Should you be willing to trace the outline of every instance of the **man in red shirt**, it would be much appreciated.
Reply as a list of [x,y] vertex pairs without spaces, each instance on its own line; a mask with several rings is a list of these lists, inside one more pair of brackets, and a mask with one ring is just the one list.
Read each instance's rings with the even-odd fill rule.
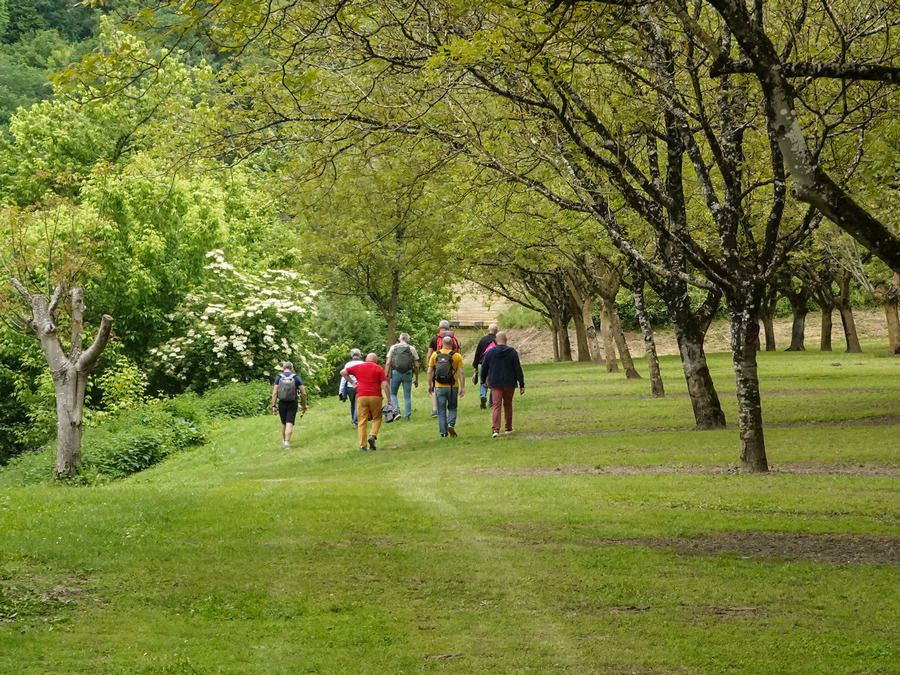
[[[377,362],[377,354],[369,353],[363,361],[344,368],[341,372],[341,376],[346,378],[351,374],[357,379],[357,426],[359,438],[359,448],[362,452],[368,449],[374,451],[376,447],[377,436],[382,422],[382,407],[389,394],[387,377],[385,371]],[[366,443],[368,420],[372,420],[371,433],[368,437],[368,447]]]

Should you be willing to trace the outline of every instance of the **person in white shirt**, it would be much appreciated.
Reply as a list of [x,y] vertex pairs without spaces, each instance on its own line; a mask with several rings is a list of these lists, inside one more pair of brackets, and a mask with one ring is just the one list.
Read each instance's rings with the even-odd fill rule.
[[[339,387],[339,397],[341,401],[349,400],[350,404],[351,426],[357,427],[356,388],[357,383],[355,377],[350,375],[346,378],[342,376]],[[342,369],[346,369],[362,361],[362,355],[360,349],[354,348],[350,350],[350,359]]]

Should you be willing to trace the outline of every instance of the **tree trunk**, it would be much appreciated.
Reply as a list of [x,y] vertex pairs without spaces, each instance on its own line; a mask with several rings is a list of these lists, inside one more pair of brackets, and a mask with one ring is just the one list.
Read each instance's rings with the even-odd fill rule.
[[805,351],[805,323],[808,312],[808,307],[805,297],[802,302],[796,302],[794,297],[790,297],[792,308],[792,319],[791,342],[786,351]]
[[[764,329],[765,343],[765,351],[776,351],[776,342],[774,328],[774,318],[776,311],[779,292],[778,288],[775,282],[768,284],[760,304],[759,316]],[[759,341],[757,341],[757,349],[759,349]]]
[[385,317],[387,329],[386,330],[387,348],[389,349],[391,345],[395,344],[397,341],[397,318],[395,314],[390,314]]
[[[590,362],[592,359],[588,339],[587,329],[584,323],[581,319],[581,308],[577,307],[578,312],[573,311],[573,323],[575,329],[577,346],[577,360],[580,362]],[[573,307],[573,310],[577,308]]]
[[71,477],[76,475],[81,463],[82,453],[83,411],[83,403],[86,380],[86,374],[78,373],[74,365],[53,373],[53,377],[56,399],[57,421],[57,453],[55,465],[55,474],[57,478]]
[[761,403],[755,345],[758,339],[759,324],[758,311],[751,300],[739,307],[729,302],[732,354],[735,373],[739,416],[741,470],[753,472],[764,472],[768,470],[764,436]]
[[635,278],[633,291],[636,317],[641,328],[650,377],[651,393],[654,397],[664,397],[665,393],[652,326],[647,315],[644,300],[644,283],[642,279]]
[[562,361],[573,361],[571,343],[568,328],[568,323],[566,320],[562,325],[560,332],[560,353]]
[[786,351],[805,351],[805,324],[809,309],[809,300],[812,294],[809,280],[802,276],[802,266],[796,276],[799,285],[794,284],[794,275],[786,275],[780,289],[782,294],[788,299],[791,305],[792,316],[791,342]]
[[94,342],[87,350],[83,350],[82,338],[84,302],[82,288],[74,288],[71,292],[71,314],[72,332],[70,353],[65,355],[57,330],[57,307],[62,294],[62,288],[59,284],[50,299],[40,293],[31,293],[18,280],[12,279],[13,285],[30,306],[32,311],[31,318],[23,317],[26,325],[39,341],[48,364],[55,387],[57,415],[57,454],[55,466],[56,479],[74,476],[78,470],[81,460],[83,410],[87,374],[96,364],[109,339],[112,321],[111,316],[103,315],[100,328]]
[[600,304],[601,316],[601,336],[603,341],[606,364],[606,370],[611,373],[619,371],[615,348],[615,343],[614,330],[609,305],[606,300],[601,300]]
[[890,286],[885,283],[880,283],[875,286],[874,297],[882,303],[884,308],[888,333],[888,355],[900,355],[900,315],[898,315],[898,300],[900,300],[900,274],[894,274]]
[[551,320],[551,329],[553,342],[554,360],[556,362],[561,362],[561,330],[558,318],[554,317]]
[[603,358],[600,338],[593,319],[593,309],[594,303],[593,299],[587,298],[582,306],[582,317],[586,331],[591,355],[593,362],[599,365],[603,363]]
[[822,305],[821,327],[820,346],[820,350],[824,352],[828,352],[832,351],[833,308],[833,305]]
[[884,306],[886,317],[888,331],[889,349],[888,353],[891,355],[896,355],[900,354],[900,316],[898,316],[898,299],[895,297],[885,301]]
[[839,280],[840,292],[840,298],[838,303],[838,307],[844,332],[847,349],[847,353],[862,353],[862,349],[860,344],[850,301],[849,296],[850,279],[849,275],[845,275]]
[[640,379],[640,375],[635,366],[616,311],[614,302],[603,303],[610,308],[608,312],[610,323],[610,328],[621,360],[624,368],[627,379]]
[[[760,318],[764,328],[765,342],[765,351],[776,351],[776,342],[775,337],[773,316],[767,313]],[[757,337],[756,345],[759,345],[759,341]]]
[[725,428],[726,420],[706,362],[703,341],[704,337],[696,323],[677,319],[673,315],[673,321],[687,387],[693,410],[697,429],[704,430]]
[[791,341],[789,346],[786,351],[805,351],[805,323],[808,310],[804,307],[800,308],[796,307],[792,308],[792,320]]

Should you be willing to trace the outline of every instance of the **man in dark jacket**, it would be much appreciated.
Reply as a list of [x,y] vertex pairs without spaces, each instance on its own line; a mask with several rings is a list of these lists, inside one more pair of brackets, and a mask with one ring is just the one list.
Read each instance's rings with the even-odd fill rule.
[[[485,336],[481,338],[477,345],[472,365],[474,369],[473,384],[479,384],[479,366],[483,361],[486,351],[490,347],[494,344],[498,328],[496,324],[491,324],[488,328],[488,332]],[[480,407],[486,410],[488,391],[482,376],[480,386]]]
[[524,376],[517,351],[507,345],[507,337],[505,333],[499,331],[495,337],[495,346],[487,352],[481,365],[483,381],[490,388],[492,397],[492,438],[498,438],[500,430],[501,405],[504,411],[505,425],[505,434],[512,434],[513,398],[517,385],[521,396],[525,390]]

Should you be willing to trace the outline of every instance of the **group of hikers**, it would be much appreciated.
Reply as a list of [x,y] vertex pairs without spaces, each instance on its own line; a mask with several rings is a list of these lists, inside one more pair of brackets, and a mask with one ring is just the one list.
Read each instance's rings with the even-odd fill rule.
[[[410,422],[412,414],[412,388],[419,386],[420,358],[407,333],[401,333],[396,344],[389,348],[383,369],[376,353],[369,353],[364,357],[359,349],[350,349],[350,360],[342,367],[338,394],[341,401],[349,401],[351,423],[357,430],[359,451],[375,451],[382,422],[392,422],[401,417],[399,395],[402,385],[404,404],[402,418]],[[517,388],[524,395],[525,383],[518,352],[507,344],[507,336],[492,323],[477,344],[472,364],[474,371],[472,382],[479,385],[480,409],[491,408],[491,437],[496,438],[513,432],[513,399]],[[439,437],[458,437],[456,426],[460,399],[465,395],[465,371],[459,343],[447,320],[443,320],[430,342],[426,356],[426,379],[431,400],[431,417],[437,418]],[[300,376],[294,372],[292,363],[284,362],[281,373],[275,377],[272,393],[272,411],[281,418],[283,447],[289,447],[297,413],[307,411],[307,393]]]

